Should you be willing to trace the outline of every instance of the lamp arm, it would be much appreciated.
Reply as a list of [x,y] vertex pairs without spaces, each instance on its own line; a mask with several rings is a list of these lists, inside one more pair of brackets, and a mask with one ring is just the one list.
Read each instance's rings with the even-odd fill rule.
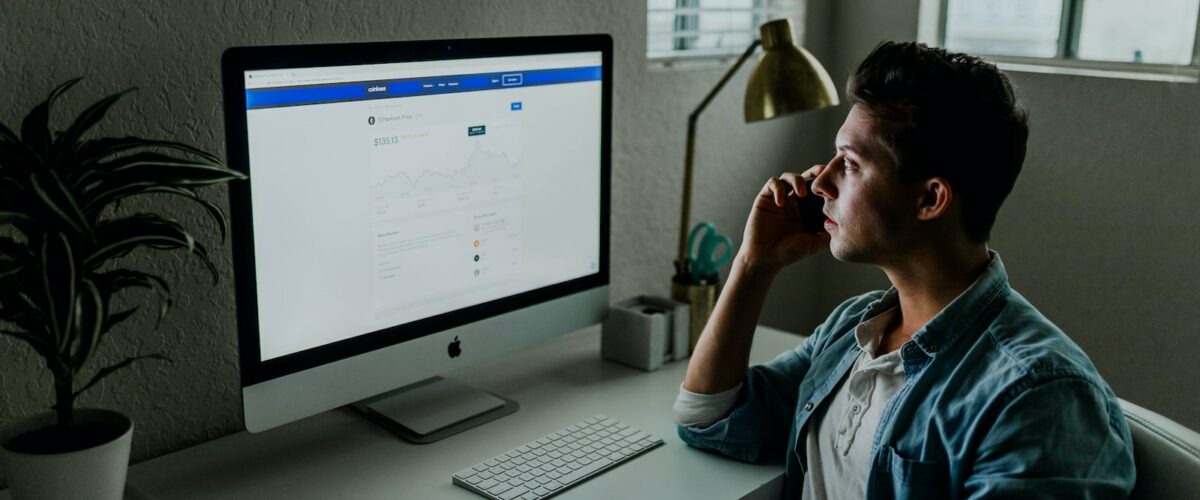
[[683,190],[683,197],[678,245],[677,269],[681,272],[687,271],[685,264],[687,259],[686,250],[686,242],[690,217],[695,141],[696,128],[698,117],[743,64],[751,56],[762,42],[756,39],[750,45],[688,117],[688,123]]

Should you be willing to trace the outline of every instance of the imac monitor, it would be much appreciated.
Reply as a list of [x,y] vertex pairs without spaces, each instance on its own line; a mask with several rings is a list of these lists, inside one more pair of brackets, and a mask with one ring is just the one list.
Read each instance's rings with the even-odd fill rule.
[[436,375],[601,321],[608,306],[612,40],[606,35],[568,36],[240,48],[226,50],[222,63],[229,164],[250,176],[248,181],[230,186],[242,395],[246,429],[256,432],[350,403],[413,440],[427,440],[516,410],[515,402]]

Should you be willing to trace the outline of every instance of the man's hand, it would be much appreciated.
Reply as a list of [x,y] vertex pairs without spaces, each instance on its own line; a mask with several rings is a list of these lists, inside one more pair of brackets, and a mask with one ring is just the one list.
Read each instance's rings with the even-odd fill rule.
[[814,235],[805,232],[802,227],[797,198],[805,196],[819,196],[808,191],[804,182],[814,178],[824,169],[826,165],[816,165],[800,174],[790,172],[769,179],[756,198],[747,223],[738,257],[748,266],[765,270],[772,273],[806,257],[815,254],[828,246],[830,236],[826,233]]

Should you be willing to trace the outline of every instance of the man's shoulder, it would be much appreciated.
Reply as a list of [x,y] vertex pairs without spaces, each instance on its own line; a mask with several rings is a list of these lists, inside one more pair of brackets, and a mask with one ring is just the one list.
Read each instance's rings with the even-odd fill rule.
[[1060,328],[1046,317],[1024,297],[1014,290],[1008,296],[999,312],[987,326],[978,342],[987,343],[993,358],[989,368],[995,375],[997,371],[1006,371],[1016,385],[1033,386],[1056,379],[1069,378],[1083,379],[1100,386],[1106,386],[1093,364],[1081,347],[1077,344]]

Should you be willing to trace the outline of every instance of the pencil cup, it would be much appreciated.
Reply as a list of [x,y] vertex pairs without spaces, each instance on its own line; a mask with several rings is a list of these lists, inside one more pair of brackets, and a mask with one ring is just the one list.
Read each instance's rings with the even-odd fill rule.
[[689,354],[694,350],[697,342],[714,308],[717,289],[717,283],[701,285],[682,283],[674,279],[672,279],[671,296],[674,300],[690,304],[689,319]]

